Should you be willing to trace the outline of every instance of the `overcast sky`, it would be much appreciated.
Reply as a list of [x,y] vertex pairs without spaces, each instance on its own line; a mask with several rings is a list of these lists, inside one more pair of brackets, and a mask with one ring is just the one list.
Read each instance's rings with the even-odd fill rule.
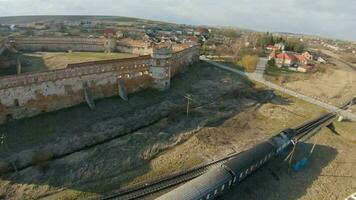
[[179,23],[200,25],[216,25],[233,26],[258,30],[263,31],[273,31],[301,33],[325,36],[335,38],[356,40],[356,0],[89,0],[0,0],[0,16],[39,15],[105,15],[126,16],[159,20]]

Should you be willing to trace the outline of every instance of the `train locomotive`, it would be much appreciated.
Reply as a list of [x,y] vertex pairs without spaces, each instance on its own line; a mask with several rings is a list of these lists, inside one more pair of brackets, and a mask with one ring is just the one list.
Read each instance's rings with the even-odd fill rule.
[[228,189],[238,184],[247,177],[253,173],[259,168],[276,156],[285,149],[289,147],[293,142],[296,132],[294,129],[286,129],[278,134],[248,150],[242,152],[231,158],[225,163],[190,181],[183,185],[160,197],[156,200],[199,200],[212,199],[223,193]]

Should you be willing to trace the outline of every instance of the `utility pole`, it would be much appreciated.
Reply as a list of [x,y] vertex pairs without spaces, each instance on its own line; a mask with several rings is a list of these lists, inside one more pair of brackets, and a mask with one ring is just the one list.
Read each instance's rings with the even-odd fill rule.
[[186,115],[187,118],[189,118],[189,111],[190,105],[190,101],[192,101],[191,95],[188,94],[184,96],[187,100]]

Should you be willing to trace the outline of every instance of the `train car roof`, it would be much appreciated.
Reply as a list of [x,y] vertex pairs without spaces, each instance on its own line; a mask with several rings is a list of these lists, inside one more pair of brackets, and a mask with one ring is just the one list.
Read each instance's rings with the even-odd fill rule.
[[266,142],[262,142],[254,147],[245,151],[244,151],[237,155],[229,159],[228,161],[223,164],[226,168],[232,171],[235,175],[239,173],[240,173],[241,170],[246,168],[253,164],[262,158],[266,155],[268,155],[270,152],[275,150],[271,143]]
[[231,174],[226,170],[220,167],[217,168],[213,168],[206,173],[192,180],[181,186],[162,196],[155,200],[194,200],[202,198],[205,198],[207,194],[227,182],[232,178]]

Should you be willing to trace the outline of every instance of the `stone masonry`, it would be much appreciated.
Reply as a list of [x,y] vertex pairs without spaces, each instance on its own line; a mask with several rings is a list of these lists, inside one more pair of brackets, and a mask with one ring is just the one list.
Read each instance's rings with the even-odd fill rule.
[[76,105],[85,101],[84,84],[91,92],[94,99],[119,95],[119,84],[124,82],[126,93],[132,93],[150,87],[160,90],[168,89],[170,85],[170,79],[189,65],[199,60],[199,47],[195,46],[187,48],[177,52],[172,52],[172,45],[154,45],[151,55],[142,56],[131,58],[99,61],[71,64],[65,69],[24,74],[4,77],[0,77],[0,123],[4,123],[8,120],[34,116],[41,113],[53,111]]

